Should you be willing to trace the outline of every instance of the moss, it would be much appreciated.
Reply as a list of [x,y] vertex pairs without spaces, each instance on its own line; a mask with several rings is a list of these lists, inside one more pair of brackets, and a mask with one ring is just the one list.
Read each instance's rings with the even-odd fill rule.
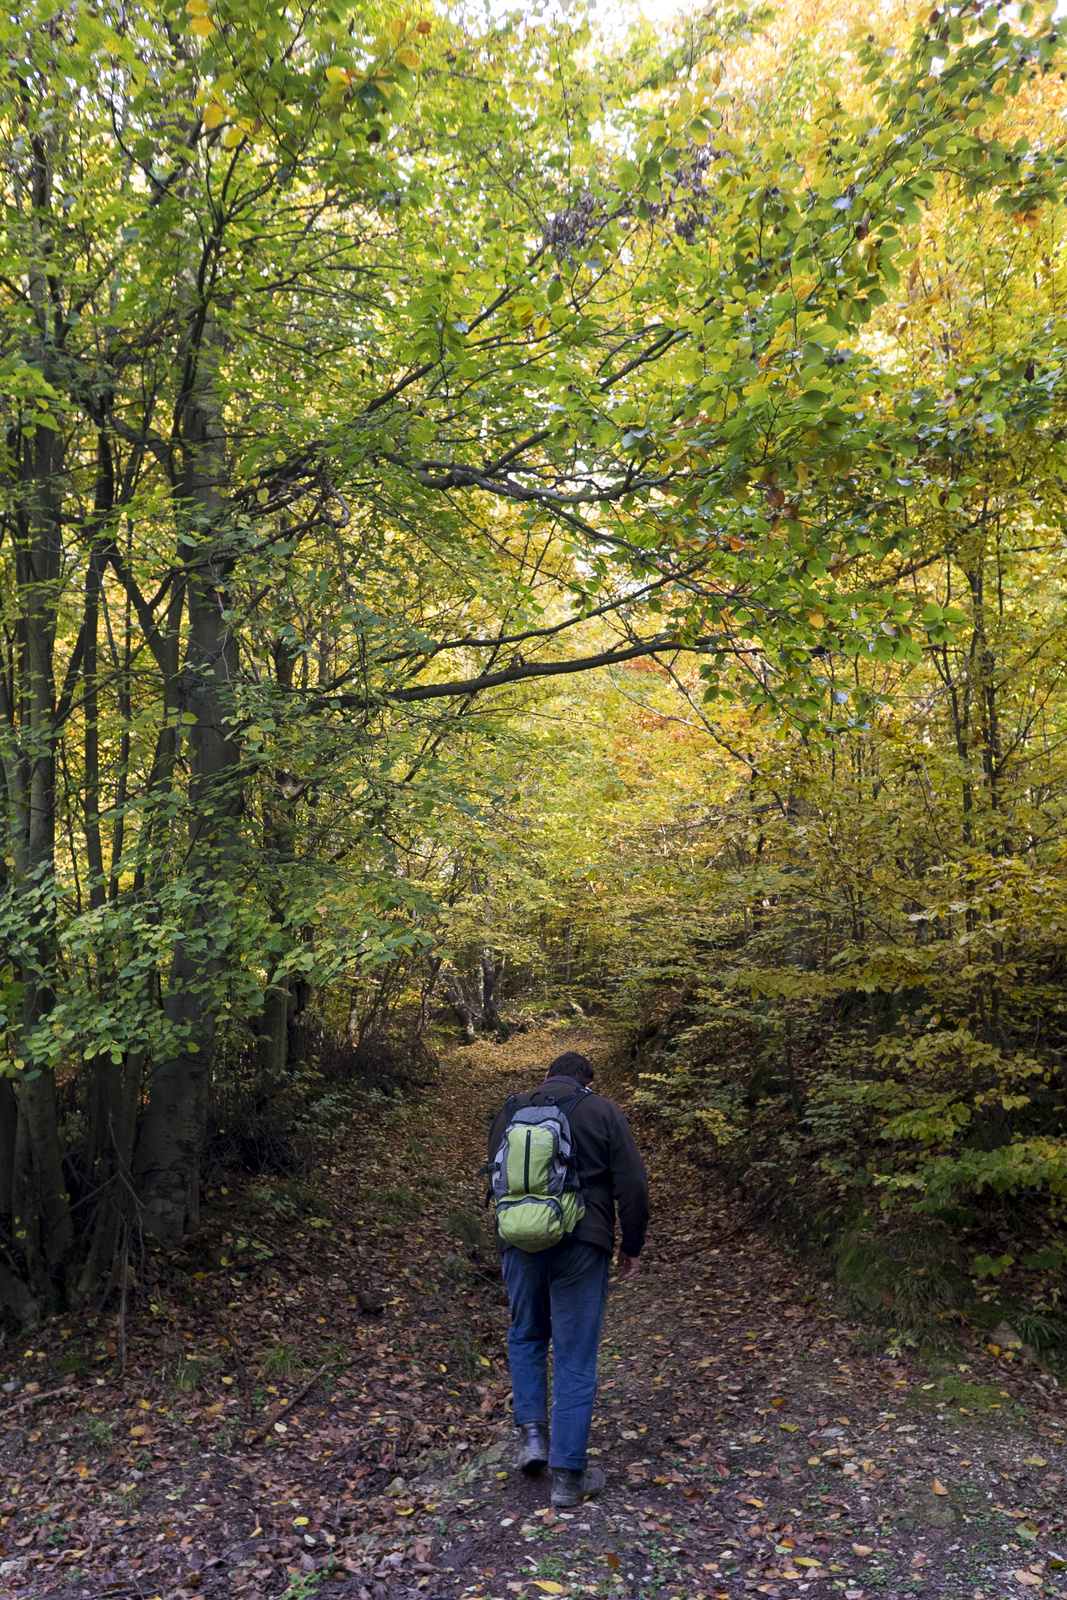
[[975,1413],[1008,1410],[1008,1404],[1000,1389],[995,1386],[967,1382],[957,1374],[945,1371],[935,1377],[931,1388],[913,1391],[913,1402],[927,1407],[948,1406],[958,1406]]
[[899,1328],[913,1328],[969,1304],[971,1297],[970,1283],[965,1274],[946,1257],[945,1242],[937,1233],[922,1231],[891,1242],[860,1231],[842,1230],[830,1248],[843,1298],[848,1308]]
[[57,1371],[63,1374],[78,1374],[88,1370],[91,1364],[89,1357],[75,1352],[61,1355],[56,1362]]

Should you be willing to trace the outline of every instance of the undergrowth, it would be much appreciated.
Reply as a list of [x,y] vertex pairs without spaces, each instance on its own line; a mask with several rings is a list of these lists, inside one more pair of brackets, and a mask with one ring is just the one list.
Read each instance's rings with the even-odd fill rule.
[[[967,1120],[946,1089],[925,1095],[890,1075],[888,1061],[899,1071],[902,1049],[828,1005],[742,997],[735,986],[676,968],[633,987],[625,1064],[644,1114],[668,1123],[687,1160],[734,1192],[749,1216],[796,1250],[820,1256],[835,1280],[837,1308],[868,1325],[876,1342],[937,1350],[962,1343],[994,1345],[1009,1359],[1067,1363],[1067,1231],[1054,1172],[1038,1183],[1022,1157],[1012,1166],[1012,1145],[993,1152],[948,1137]],[[943,1069],[944,1038],[935,1052]]]

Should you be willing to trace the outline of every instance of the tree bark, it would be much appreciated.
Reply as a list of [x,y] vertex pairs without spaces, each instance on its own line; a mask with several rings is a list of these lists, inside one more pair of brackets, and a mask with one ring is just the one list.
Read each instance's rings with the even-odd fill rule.
[[174,1241],[198,1226],[201,1145],[215,1043],[217,1006],[216,983],[227,957],[230,934],[231,869],[241,797],[239,749],[228,720],[232,713],[231,688],[237,672],[236,645],[228,622],[225,586],[232,560],[220,516],[226,467],[223,423],[214,392],[212,335],[208,320],[193,336],[182,421],[184,460],[179,510],[185,529],[178,553],[187,570],[188,644],[178,687],[179,722],[188,750],[190,920],[174,951],[163,1013],[176,1045],[155,1067],[134,1167],[146,1230],[162,1241]]
[[15,575],[19,596],[17,705],[4,705],[3,757],[14,865],[13,886],[22,908],[15,964],[22,984],[20,1058],[24,1064],[17,1094],[17,1120],[11,1171],[11,1206],[19,1245],[25,1250],[37,1290],[44,1293],[47,1281],[61,1284],[74,1241],[56,1115],[53,1071],[50,1057],[36,1035],[55,1004],[55,841],[56,723],[54,660],[57,594],[62,572],[61,530],[56,487],[61,467],[61,445],[55,431],[40,426],[24,440],[21,454],[23,502],[16,519]]
[[506,1040],[509,1035],[509,1029],[500,1016],[496,1001],[497,976],[492,947],[486,944],[482,949],[480,959],[480,966],[482,974],[483,1010],[485,1025],[493,1030],[501,1041]]
[[475,1043],[476,1013],[468,1000],[458,973],[452,968],[439,972],[438,983],[463,1028],[463,1042],[469,1044]]

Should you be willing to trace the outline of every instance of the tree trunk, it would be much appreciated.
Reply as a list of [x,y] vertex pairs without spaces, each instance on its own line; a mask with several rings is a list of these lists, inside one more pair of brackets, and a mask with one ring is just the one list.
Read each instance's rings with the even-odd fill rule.
[[280,1092],[286,1082],[289,1056],[289,1021],[292,998],[289,982],[268,985],[264,998],[264,1006],[256,1048],[254,1092],[257,1104],[264,1104]]
[[187,743],[189,773],[189,828],[190,920],[174,951],[163,1012],[176,1046],[152,1071],[149,1098],[134,1166],[146,1230],[162,1241],[176,1240],[199,1225],[200,1162],[207,1097],[214,1056],[217,1008],[216,985],[228,954],[231,910],[230,872],[241,803],[239,747],[230,729],[231,691],[237,672],[236,642],[231,634],[224,585],[232,562],[220,516],[225,466],[223,422],[214,395],[212,332],[207,321],[192,343],[182,429],[184,468],[179,514],[186,527],[178,552],[187,570],[188,644],[178,687],[179,724]]
[[441,988],[462,1026],[464,1043],[471,1044],[475,1041],[476,1012],[468,1000],[458,973],[451,968],[440,973],[438,981]]
[[509,1035],[509,1029],[500,1016],[496,1002],[497,975],[491,946],[485,944],[482,948],[480,959],[480,969],[482,974],[483,1012],[485,1025],[493,1029],[500,1041],[506,1040]]
[[46,1293],[48,1282],[62,1284],[73,1245],[73,1226],[64,1176],[55,1105],[54,1077],[49,1052],[39,1032],[55,1004],[55,842],[56,722],[54,663],[57,595],[62,575],[62,540],[56,488],[62,465],[60,441],[53,430],[39,427],[23,442],[21,463],[24,498],[17,520],[15,571],[22,611],[17,623],[19,675],[15,706],[4,702],[3,762],[14,864],[13,883],[21,908],[16,964],[22,989],[19,1058],[24,1064],[18,1088],[16,1130],[12,1153],[10,1202],[18,1245],[25,1251],[36,1291]]

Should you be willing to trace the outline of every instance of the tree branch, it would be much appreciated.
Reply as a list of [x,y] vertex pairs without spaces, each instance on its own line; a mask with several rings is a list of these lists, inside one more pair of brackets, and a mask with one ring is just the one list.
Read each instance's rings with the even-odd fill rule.
[[[545,677],[575,674],[655,654],[665,650],[703,652],[719,645],[715,639],[705,638],[684,642],[675,635],[662,635],[621,649],[610,649],[591,656],[556,662],[526,663],[475,678],[382,691],[381,699],[404,703],[414,703],[442,698],[474,695],[494,687]],[[317,698],[308,704],[309,711],[318,711],[334,707],[365,707],[369,702],[366,696],[334,695]]]

